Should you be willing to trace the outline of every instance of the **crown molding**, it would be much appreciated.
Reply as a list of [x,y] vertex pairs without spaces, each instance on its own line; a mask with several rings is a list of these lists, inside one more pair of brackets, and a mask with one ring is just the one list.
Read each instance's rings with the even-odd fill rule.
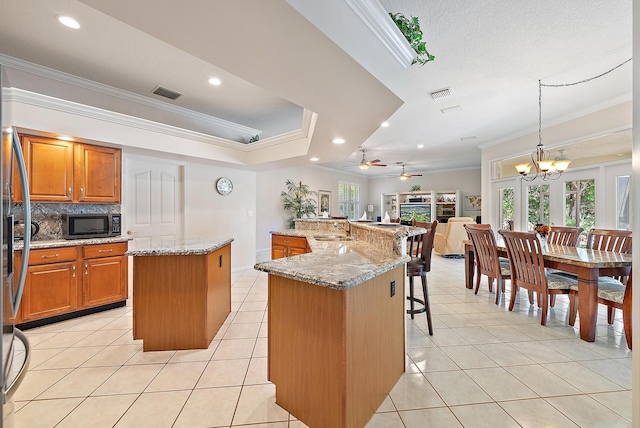
[[228,121],[156,100],[86,79],[6,55],[0,53],[0,62],[11,68],[40,76],[46,78],[124,100],[167,112],[196,121],[204,123],[212,127],[224,128],[237,133],[245,134],[249,138],[259,134],[263,131]]
[[377,0],[344,0],[345,2],[372,33],[404,69],[410,66],[417,55],[390,17],[388,13]]
[[16,88],[4,88],[2,95],[6,101],[26,104],[107,122],[148,131],[237,150],[245,153],[293,141],[302,138],[310,138],[313,132],[313,127],[318,115],[308,110],[304,111],[301,129],[296,130],[276,136],[254,143],[249,144],[241,143],[165,124],[106,110]]

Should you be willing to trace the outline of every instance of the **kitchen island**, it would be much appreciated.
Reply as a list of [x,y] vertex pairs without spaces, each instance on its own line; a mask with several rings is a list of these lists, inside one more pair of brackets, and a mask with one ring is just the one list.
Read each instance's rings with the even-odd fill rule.
[[346,240],[326,241],[326,231],[321,235],[318,228],[307,221],[299,228],[271,233],[275,235],[306,237],[311,253],[256,264],[255,268],[269,273],[268,350],[268,377],[276,386],[276,403],[310,427],[364,427],[405,370],[405,338],[404,267],[409,258],[402,249],[407,236],[423,233],[425,229],[400,226],[391,228],[360,224],[333,225]]
[[206,349],[230,312],[231,307],[230,298],[231,277],[230,270],[231,243],[233,239],[204,239],[182,240],[162,245],[130,250],[125,254],[134,256],[133,269],[133,331],[134,339],[143,339],[143,351],[194,349]]

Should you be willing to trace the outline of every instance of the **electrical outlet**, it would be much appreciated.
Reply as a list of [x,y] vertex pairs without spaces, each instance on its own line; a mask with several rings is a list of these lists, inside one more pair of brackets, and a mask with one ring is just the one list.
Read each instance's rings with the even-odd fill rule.
[[396,287],[395,280],[392,280],[390,283],[390,297],[393,297],[395,295]]

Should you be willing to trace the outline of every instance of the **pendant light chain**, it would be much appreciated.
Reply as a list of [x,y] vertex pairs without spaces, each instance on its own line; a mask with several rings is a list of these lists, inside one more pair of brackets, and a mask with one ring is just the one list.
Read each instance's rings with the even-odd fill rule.
[[576,85],[594,80],[604,76],[632,61],[633,58],[630,58],[607,71],[598,75],[575,82],[559,84],[543,84],[540,79],[538,80],[539,88],[539,95],[538,104],[539,108],[538,123],[538,144],[535,152],[531,154],[533,166],[536,170],[535,173],[529,174],[530,164],[519,164],[515,166],[517,170],[525,181],[531,181],[540,176],[545,180],[560,178],[559,177],[569,164],[570,160],[563,155],[564,150],[560,150],[560,157],[555,160],[562,160],[565,168],[556,170],[555,168],[548,170],[540,168],[540,161],[548,159],[549,152],[545,151],[542,142],[542,87],[564,87]]

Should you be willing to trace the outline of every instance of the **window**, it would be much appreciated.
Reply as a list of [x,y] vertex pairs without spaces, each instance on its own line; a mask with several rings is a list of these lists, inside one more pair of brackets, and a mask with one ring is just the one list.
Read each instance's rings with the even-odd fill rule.
[[500,228],[506,230],[514,230],[514,211],[515,193],[514,188],[503,188],[499,190],[500,216],[499,220]]
[[630,230],[630,225],[631,221],[630,216],[630,203],[629,199],[630,193],[630,176],[627,175],[623,176],[617,176],[617,183],[616,204],[617,212],[617,229]]
[[594,227],[595,223],[595,180],[585,180],[565,182],[565,225],[573,227],[582,227],[583,230],[587,231]]
[[528,214],[527,223],[527,230],[533,231],[536,223],[549,224],[549,187],[548,183],[543,185],[532,185],[527,187],[527,210]]
[[360,202],[359,198],[360,194],[360,187],[358,184],[343,182],[339,182],[338,199],[338,209],[341,215],[345,216],[349,219],[357,219],[359,216],[360,206]]

